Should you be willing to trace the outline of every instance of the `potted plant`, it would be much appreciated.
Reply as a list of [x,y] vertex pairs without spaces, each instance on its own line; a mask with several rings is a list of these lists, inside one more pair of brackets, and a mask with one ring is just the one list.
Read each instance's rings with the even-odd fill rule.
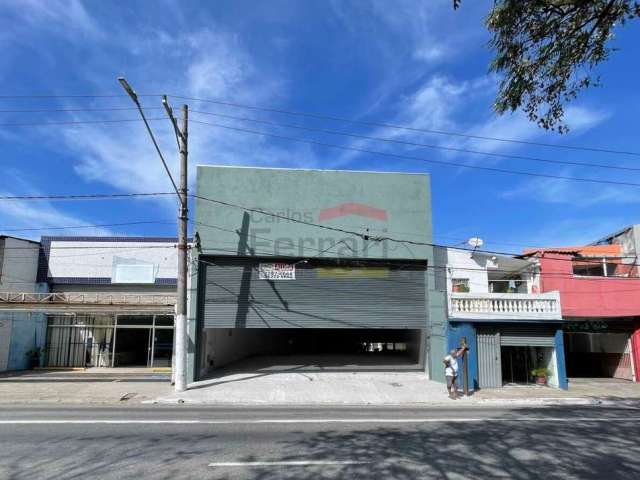
[[462,284],[454,284],[453,287],[453,292],[458,293],[469,293],[470,289],[468,285]]
[[550,370],[544,367],[539,367],[541,368],[536,368],[531,371],[531,375],[535,378],[535,383],[539,385],[547,385],[548,378],[551,374]]

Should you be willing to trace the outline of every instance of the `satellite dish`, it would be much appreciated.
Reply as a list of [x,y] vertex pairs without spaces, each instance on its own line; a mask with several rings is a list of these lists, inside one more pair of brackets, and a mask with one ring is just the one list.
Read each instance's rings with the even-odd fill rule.
[[480,247],[484,244],[484,242],[481,238],[477,237],[471,237],[467,242],[472,248],[476,249]]

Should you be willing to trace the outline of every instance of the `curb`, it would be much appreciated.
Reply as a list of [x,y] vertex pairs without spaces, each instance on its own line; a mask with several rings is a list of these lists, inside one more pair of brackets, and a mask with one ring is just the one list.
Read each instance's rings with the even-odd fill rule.
[[575,405],[590,406],[600,405],[604,406],[629,405],[629,401],[634,401],[640,406],[640,399],[609,400],[594,398],[550,398],[528,399],[491,399],[473,400],[454,402],[447,400],[437,400],[424,402],[380,403],[362,402],[358,403],[326,402],[302,403],[286,402],[240,402],[218,401],[194,400],[186,398],[171,398],[162,397],[151,400],[147,400],[140,403],[147,404],[170,405],[199,405],[232,406],[260,406],[287,407],[339,406],[370,407],[411,407],[444,406],[456,408],[481,407],[510,407]]
[[35,367],[31,370],[43,372],[50,371],[83,371],[87,370],[86,368],[82,367]]

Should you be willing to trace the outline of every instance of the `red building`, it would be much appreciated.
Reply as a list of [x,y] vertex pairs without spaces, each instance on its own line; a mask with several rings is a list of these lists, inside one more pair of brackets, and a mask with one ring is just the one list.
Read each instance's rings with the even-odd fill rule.
[[541,292],[560,291],[564,336],[566,368],[568,377],[610,377],[640,381],[640,265],[637,248],[640,243],[640,225],[635,225],[589,246],[533,249],[525,251],[524,256],[537,259],[540,271],[539,288]]

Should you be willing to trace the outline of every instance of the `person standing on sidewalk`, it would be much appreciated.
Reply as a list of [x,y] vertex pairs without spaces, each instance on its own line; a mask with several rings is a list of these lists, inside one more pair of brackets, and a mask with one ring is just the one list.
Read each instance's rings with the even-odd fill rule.
[[468,348],[466,345],[458,349],[452,349],[448,355],[443,360],[445,367],[445,375],[449,397],[453,399],[457,399],[457,380],[459,368],[457,357],[461,356]]

